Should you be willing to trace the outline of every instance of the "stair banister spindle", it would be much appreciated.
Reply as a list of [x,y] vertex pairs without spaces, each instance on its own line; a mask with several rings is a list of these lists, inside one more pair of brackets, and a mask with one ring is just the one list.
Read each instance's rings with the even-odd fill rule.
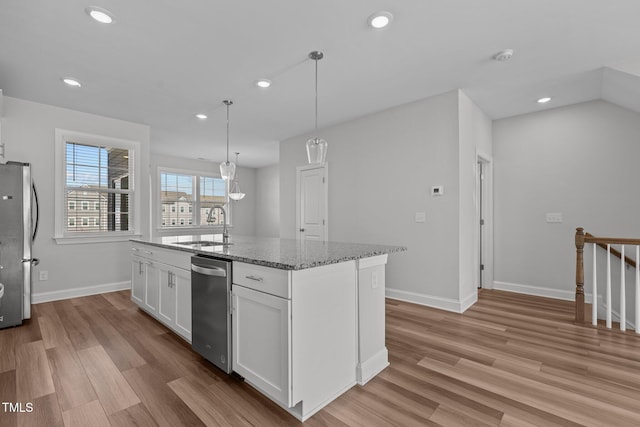
[[626,328],[626,285],[625,262],[625,245],[621,245],[621,278],[620,301],[620,330],[625,332]]
[[575,239],[576,253],[576,280],[575,303],[575,322],[579,324],[584,324],[584,273],[583,254],[585,239],[583,228],[580,227],[576,229]]
[[612,312],[611,305],[612,301],[611,292],[611,245],[607,243],[607,271],[606,294],[606,328],[612,328]]
[[597,327],[597,307],[598,303],[597,288],[597,270],[596,261],[597,245],[593,244],[593,279],[592,302],[592,325]]
[[636,333],[640,334],[640,245],[636,245],[636,254],[635,261],[636,259],[635,280],[635,329]]

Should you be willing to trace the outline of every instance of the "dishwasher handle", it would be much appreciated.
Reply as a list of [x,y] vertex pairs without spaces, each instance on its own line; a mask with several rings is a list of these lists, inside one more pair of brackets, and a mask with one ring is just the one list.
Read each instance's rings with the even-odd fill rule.
[[203,267],[195,264],[191,264],[191,270],[198,273],[210,276],[226,277],[227,273],[225,269],[217,267]]

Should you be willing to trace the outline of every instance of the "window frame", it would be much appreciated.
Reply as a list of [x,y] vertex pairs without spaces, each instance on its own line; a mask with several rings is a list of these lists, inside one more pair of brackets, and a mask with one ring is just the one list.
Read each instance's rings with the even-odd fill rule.
[[[139,189],[141,182],[141,145],[139,141],[130,140],[55,128],[55,153],[54,218],[54,240],[59,244],[95,243],[102,242],[127,241],[134,237],[141,237],[141,195]],[[90,231],[76,232],[67,230],[68,217],[65,211],[66,203],[66,142],[73,142],[96,146],[105,146],[129,150],[132,154],[129,163],[130,178],[129,187],[129,230],[123,231]],[[81,211],[76,203],[76,211]]]
[[[154,208],[156,220],[156,229],[158,233],[173,233],[185,231],[192,231],[202,232],[203,230],[221,232],[224,225],[195,224],[200,210],[200,178],[203,177],[217,179],[223,179],[219,173],[208,173],[196,170],[181,169],[158,166],[156,177],[156,187],[153,195],[157,199],[154,204]],[[193,210],[187,209],[192,216],[188,224],[182,225],[162,225],[162,203],[161,194],[163,173],[186,175],[191,176],[192,180],[194,199],[191,205]],[[228,216],[225,220],[228,228],[232,228],[232,223],[233,215],[229,195],[229,183],[225,181],[225,200],[224,205],[225,211]]]

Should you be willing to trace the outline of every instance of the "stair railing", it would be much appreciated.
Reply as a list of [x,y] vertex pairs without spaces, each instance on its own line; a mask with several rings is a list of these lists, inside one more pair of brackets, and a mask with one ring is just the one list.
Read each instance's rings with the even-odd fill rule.
[[[593,326],[597,326],[598,319],[597,314],[598,299],[597,294],[597,246],[607,250],[606,295],[606,317],[605,324],[607,328],[612,328],[611,265],[611,255],[616,256],[622,260],[620,274],[620,330],[626,331],[626,284],[625,265],[635,268],[635,332],[640,334],[640,271],[636,261],[625,255],[625,246],[635,246],[635,252],[636,260],[640,260],[640,239],[618,238],[600,238],[584,232],[584,228],[577,228],[575,237],[576,251],[576,284],[575,307],[575,323],[585,323],[584,271],[584,244],[592,244],[593,255],[592,264],[592,288],[593,292],[591,322]],[[610,245],[621,245],[621,251],[614,249]]]

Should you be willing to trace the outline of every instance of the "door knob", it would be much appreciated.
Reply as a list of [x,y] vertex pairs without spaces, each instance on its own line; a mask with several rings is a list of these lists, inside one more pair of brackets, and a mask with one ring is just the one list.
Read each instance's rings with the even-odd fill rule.
[[300,232],[304,232],[306,230],[304,228],[300,228]]

